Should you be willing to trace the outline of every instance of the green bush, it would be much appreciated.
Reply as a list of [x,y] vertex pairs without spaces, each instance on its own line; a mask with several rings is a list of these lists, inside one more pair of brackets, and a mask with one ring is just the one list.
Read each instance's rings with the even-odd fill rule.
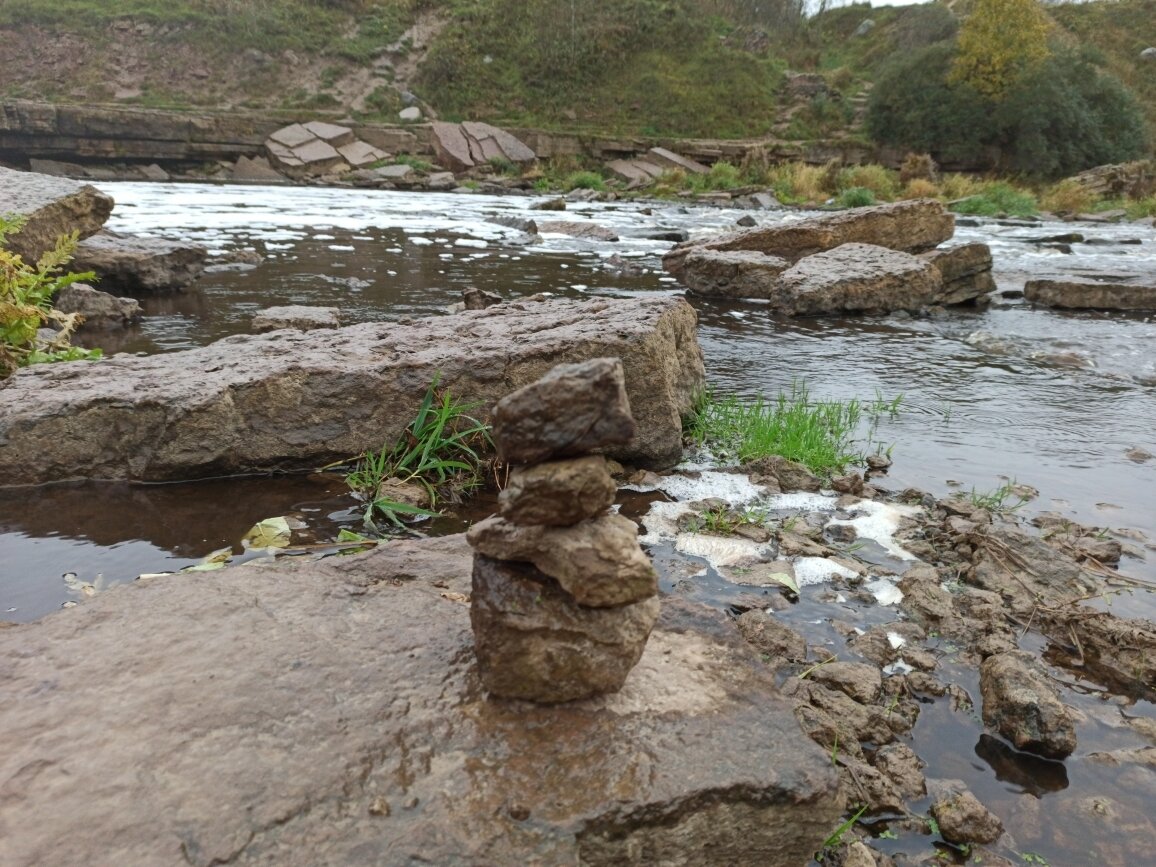
[[997,182],[985,185],[980,193],[953,203],[952,210],[962,214],[985,216],[1007,216],[1026,217],[1038,213],[1038,205],[1034,196],[1005,182]]
[[571,174],[565,179],[563,186],[568,191],[576,189],[587,189],[601,192],[606,190],[604,179],[597,172],[591,171],[579,171]]
[[1145,152],[1147,145],[1143,116],[1137,102],[1118,80],[1098,69],[1086,57],[1070,52],[1056,54],[1016,82],[998,102],[987,99],[965,83],[947,84],[955,50],[951,43],[941,43],[897,61],[880,79],[871,94],[866,123],[868,134],[879,143],[931,154],[941,163],[962,162],[1039,179],[1050,179],[1069,175],[1094,166],[1136,158]]
[[875,205],[877,200],[874,193],[869,189],[865,187],[853,187],[842,191],[838,197],[837,201],[840,207],[847,208],[854,208]]

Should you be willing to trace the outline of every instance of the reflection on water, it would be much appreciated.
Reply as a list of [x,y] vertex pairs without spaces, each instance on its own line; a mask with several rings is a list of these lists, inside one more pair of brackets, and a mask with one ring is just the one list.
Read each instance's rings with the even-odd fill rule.
[[[879,448],[892,447],[895,465],[884,486],[914,486],[942,495],[957,486],[987,492],[1011,477],[1042,492],[1030,509],[1055,509],[1085,524],[1134,528],[1133,551],[1144,552],[1144,538],[1156,539],[1156,511],[1150,507],[1156,461],[1135,462],[1125,454],[1134,447],[1156,454],[1156,327],[1150,317],[1035,311],[1021,301],[999,300],[987,310],[954,310],[931,318],[781,319],[758,303],[697,301],[709,381],[716,390],[773,394],[803,379],[817,399],[903,395],[903,412],[874,433]],[[553,235],[534,238],[494,218],[534,219],[533,197],[402,193],[377,191],[119,183],[104,185],[117,201],[110,229],[202,243],[220,260],[189,292],[144,300],[147,317],[142,327],[99,339],[108,351],[161,352],[187,348],[247,330],[254,311],[282,304],[337,306],[347,322],[441,314],[469,284],[512,298],[543,292],[563,295],[673,293],[681,290],[661,269],[661,256],[671,243],[647,239],[659,230],[683,230],[695,237],[732,227],[740,211],[620,202],[571,204],[565,218],[609,226],[622,240],[608,243]],[[1156,271],[1156,244],[1151,226],[1064,226],[1100,243],[1075,244],[1067,255],[1029,240],[1051,233],[1046,228],[987,223],[959,228],[956,239],[992,245],[1001,289],[1022,288],[1023,276],[1080,273],[1136,274]],[[179,557],[190,542],[138,532],[127,509],[109,510],[108,529],[88,539],[98,550],[139,539]],[[89,493],[27,493],[28,502],[52,500],[51,514],[24,534],[47,538],[90,508]],[[186,498],[197,506],[174,525],[206,528],[245,499],[224,482],[215,508],[216,488]],[[289,510],[301,495],[286,492],[280,507],[268,500],[256,514],[227,519],[238,525]],[[24,507],[0,497],[0,526],[17,527]],[[254,269],[226,263],[239,252],[257,253],[263,262]],[[1126,570],[1154,577],[1152,564],[1126,558]],[[799,219],[798,212],[764,212],[761,223]],[[0,544],[12,555],[11,533]]]

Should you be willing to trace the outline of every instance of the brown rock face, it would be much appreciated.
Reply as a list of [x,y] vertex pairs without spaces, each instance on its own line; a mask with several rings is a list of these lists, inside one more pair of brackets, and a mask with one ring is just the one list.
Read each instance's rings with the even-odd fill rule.
[[436,121],[431,124],[431,142],[440,165],[454,172],[464,172],[476,164],[471,154],[469,140],[459,124]]
[[685,267],[681,278],[685,285],[696,294],[715,297],[740,298],[759,298],[772,297],[777,290],[780,275],[790,267],[792,263],[780,257],[749,250],[722,250],[690,250],[685,257]]
[[529,564],[475,556],[470,610],[479,669],[485,687],[492,696],[556,704],[618,691],[641,656],[661,608],[655,595],[631,604],[594,608],[574,604],[573,598],[558,583]]
[[[76,231],[82,239],[97,233],[108,218],[113,206],[113,199],[90,185],[59,177],[15,171],[0,167],[0,215],[13,214],[26,217],[27,221],[22,230],[8,238],[8,247],[29,263],[35,263],[43,253],[54,248],[59,237]],[[87,269],[74,267],[78,272]]]
[[504,560],[530,562],[547,575],[555,579],[577,604],[592,607],[618,606],[644,599],[657,593],[657,578],[654,568],[637,543],[637,526],[628,519],[613,513],[567,527],[521,526],[497,517],[484,520],[470,528],[466,537],[475,549],[486,556]]
[[867,244],[851,243],[804,258],[781,275],[777,295],[770,299],[774,308],[793,315],[817,315],[846,312],[875,312],[918,309],[935,302],[942,288],[942,278],[935,267],[909,254]]
[[[445,388],[463,400],[491,402],[541,376],[553,364],[614,355],[622,359],[630,405],[638,424],[635,440],[610,450],[614,458],[652,467],[671,466],[682,454],[680,413],[687,411],[706,377],[695,331],[696,315],[686,302],[673,299],[598,300],[587,302],[559,301],[509,305],[410,322],[368,323],[330,330],[230,338],[200,349],[143,357],[118,355],[96,364],[39,365],[16,372],[0,392],[0,484],[26,484],[81,477],[159,481],[248,472],[265,468],[310,468],[366,450],[402,433],[436,374]],[[373,395],[372,399],[349,401],[348,394]]]
[[922,253],[920,257],[932,263],[940,272],[943,282],[943,291],[936,303],[948,305],[965,303],[979,299],[995,290],[996,286],[991,273],[992,259],[990,248],[985,244],[976,242]]
[[566,706],[486,701],[480,689],[467,607],[447,596],[469,592],[470,550],[459,537],[389,543],[370,553],[317,561],[285,560],[125,585],[31,624],[0,630],[3,829],[2,862],[15,865],[271,865],[465,865],[580,864],[598,867],[636,863],[631,853],[653,853],[652,864],[803,865],[840,820],[831,758],[803,737],[769,676],[720,613],[670,601],[638,665],[615,696]]
[[1081,309],[1134,310],[1156,310],[1156,283],[1143,284],[1108,282],[1074,279],[1061,280],[1047,279],[1038,279],[1026,281],[1024,293],[1027,300],[1053,307]]
[[626,390],[622,363],[617,359],[601,358],[575,365],[558,365],[539,380],[512,393],[498,402],[493,411],[493,437],[499,456],[510,463],[535,463],[552,458],[578,455],[594,450],[628,443],[635,435],[635,424]]
[[1060,700],[1034,656],[1025,652],[1012,651],[989,657],[981,666],[981,687],[984,723],[995,729],[1018,749],[1061,760],[1071,754],[1076,748],[1075,727],[1071,712]]
[[119,329],[140,321],[142,312],[139,302],[134,299],[117,297],[108,293],[97,290],[85,284],[77,283],[68,286],[58,292],[53,301],[53,307],[65,313],[79,313],[83,318],[82,327],[91,330],[112,330]]
[[938,201],[921,199],[852,210],[833,215],[813,218],[788,224],[756,228],[727,234],[704,241],[680,243],[664,256],[663,263],[667,270],[681,281],[684,277],[687,255],[694,250],[714,250],[721,251],[750,250],[796,262],[801,259],[849,243],[867,244],[913,253],[930,249],[951,238],[954,231],[954,217]]
[[505,519],[520,525],[568,526],[602,514],[613,502],[618,489],[608,470],[605,458],[601,456],[589,456],[570,460],[557,461],[516,469],[499,497],[500,513]]
[[188,285],[200,275],[206,264],[208,253],[203,247],[156,239],[130,237],[104,230],[79,243],[70,268],[79,271],[94,271],[100,279],[100,285],[128,295],[145,295],[176,291]]
[[929,810],[938,823],[943,838],[949,842],[959,844],[982,843],[993,843],[1001,837],[1004,830],[1001,821],[985,807],[978,800],[959,780],[937,781],[935,798]]

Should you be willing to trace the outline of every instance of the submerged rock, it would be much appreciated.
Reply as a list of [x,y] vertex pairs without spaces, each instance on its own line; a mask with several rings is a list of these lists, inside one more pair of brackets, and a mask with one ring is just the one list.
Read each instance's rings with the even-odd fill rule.
[[636,465],[670,467],[682,454],[681,418],[704,383],[703,358],[695,336],[695,311],[682,300],[663,298],[521,303],[419,320],[367,323],[337,329],[232,337],[202,348],[147,357],[116,356],[100,362],[39,365],[16,372],[0,391],[0,480],[7,484],[25,484],[83,477],[151,481],[198,478],[280,468],[311,468],[353,455],[397,437],[411,420],[431,382],[440,375],[440,386],[462,400],[490,402],[540,377],[549,364],[609,356],[620,356],[637,434],[629,445],[610,448],[613,456]]
[[455,599],[469,589],[470,553],[462,537],[386,543],[374,552],[319,561],[271,561],[189,577],[175,576],[114,588],[70,610],[0,632],[2,703],[5,857],[19,864],[276,864],[291,867],[324,864],[625,864],[644,851],[654,864],[803,865],[839,821],[834,772],[822,750],[804,740],[766,672],[719,613],[671,601],[622,691],[611,697],[564,706],[486,701],[480,692],[467,607]]
[[978,801],[960,780],[934,782],[934,799],[929,811],[937,821],[941,834],[946,841],[957,844],[993,843],[1002,836],[1004,829],[999,819]]

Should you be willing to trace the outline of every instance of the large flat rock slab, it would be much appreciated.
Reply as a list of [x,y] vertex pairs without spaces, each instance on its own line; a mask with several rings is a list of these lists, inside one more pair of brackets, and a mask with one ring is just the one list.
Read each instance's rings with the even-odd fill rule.
[[723,234],[715,237],[678,244],[662,258],[664,267],[679,280],[686,282],[685,273],[689,266],[687,258],[692,251],[755,251],[794,263],[805,257],[830,250],[847,243],[867,244],[910,253],[926,251],[951,238],[954,232],[954,216],[939,202],[927,198],[845,211],[828,215]]
[[95,234],[109,217],[114,200],[91,185],[61,177],[12,170],[0,167],[0,215],[14,214],[26,217],[27,221],[22,230],[8,238],[8,246],[28,262],[34,262],[46,251],[54,248],[60,236],[76,231],[81,239]]
[[166,293],[183,289],[202,274],[208,259],[208,251],[202,246],[154,238],[133,237],[107,230],[101,230],[78,244],[71,266],[74,271],[93,271],[98,275],[102,289],[119,294],[139,296]]
[[1024,292],[1026,300],[1052,307],[1075,309],[1127,310],[1156,310],[1156,280],[1145,283],[1136,283],[1075,278],[1061,279],[1033,279],[1026,282]]
[[839,821],[835,774],[828,757],[804,737],[765,669],[721,614],[670,599],[639,665],[616,696],[555,707],[488,700],[478,681],[468,614],[470,551],[459,537],[391,543],[371,553],[311,562],[270,561],[209,573],[163,577],[120,587],[32,624],[0,630],[0,729],[6,737],[0,756],[0,862],[6,864],[165,865],[418,865],[543,864],[795,865],[805,863]]
[[21,370],[0,385],[0,484],[17,485],[80,478],[152,481],[189,479],[274,469],[306,469],[349,457],[396,439],[415,414],[429,385],[439,374],[441,387],[462,400],[482,402],[481,415],[500,397],[539,378],[557,364],[601,357],[621,357],[638,432],[631,444],[612,450],[617,459],[647,466],[670,466],[682,456],[680,414],[688,410],[705,377],[694,309],[678,298],[565,300],[511,304],[427,319],[378,322],[313,332],[285,331],[229,338],[199,349],[147,357],[117,356],[98,362],[39,365]]

